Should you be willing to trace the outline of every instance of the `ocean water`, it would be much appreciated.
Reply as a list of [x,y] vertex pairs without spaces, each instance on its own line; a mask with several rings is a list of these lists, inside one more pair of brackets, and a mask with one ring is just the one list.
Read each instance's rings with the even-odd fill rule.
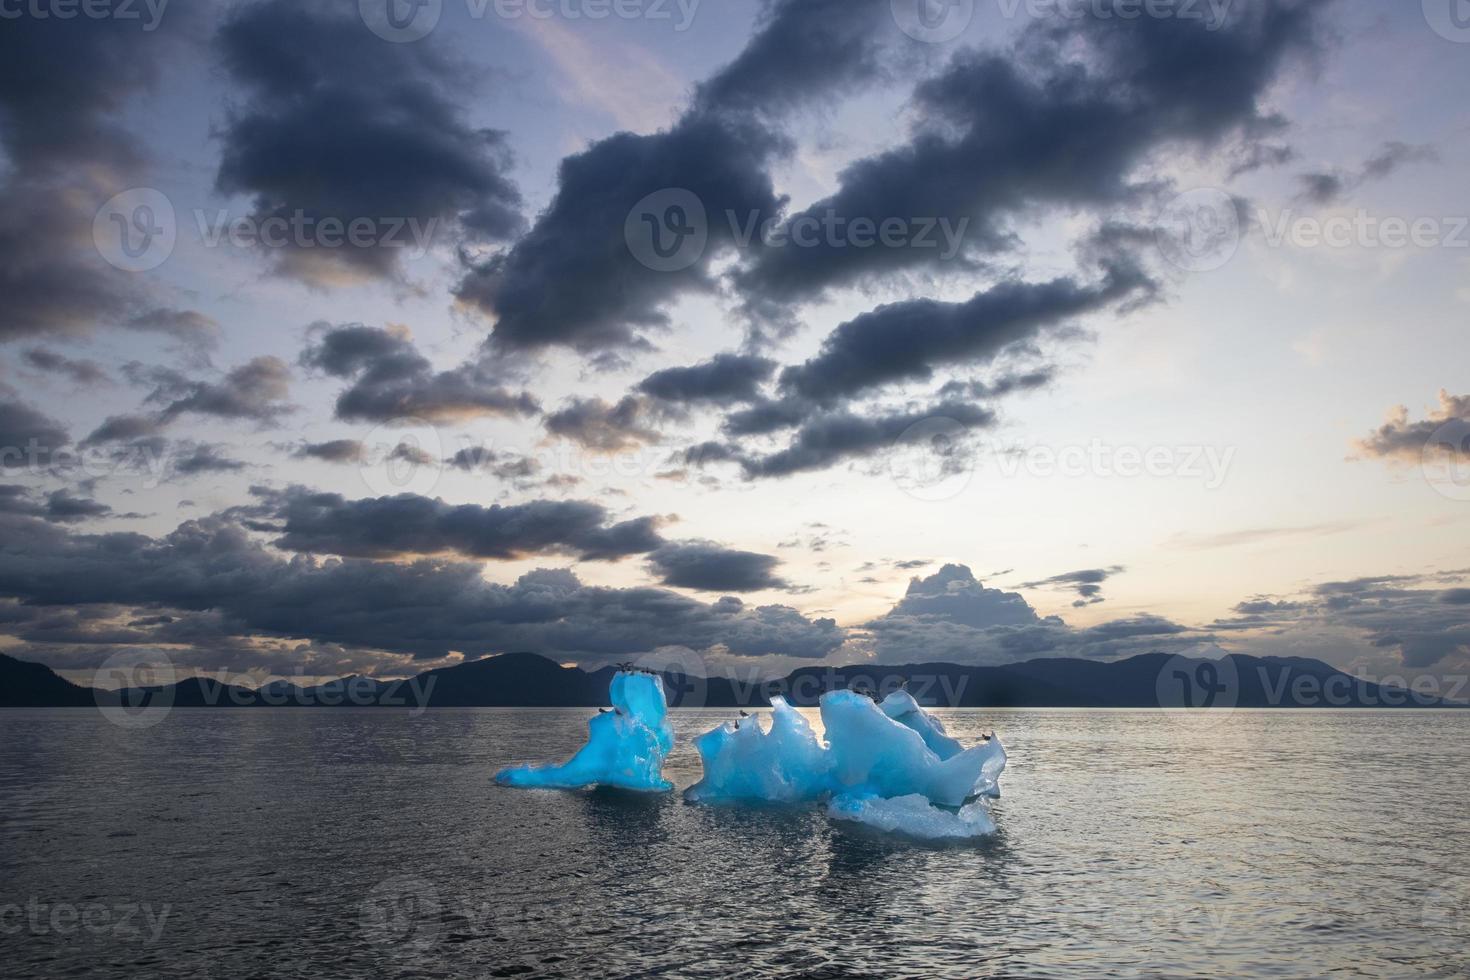
[[[994,726],[1012,753],[993,839],[937,847],[829,821],[819,808],[702,808],[673,797],[518,791],[494,787],[491,774],[508,763],[565,758],[582,742],[586,712],[574,710],[175,710],[155,728],[129,731],[88,710],[0,710],[0,970],[6,977],[456,977],[507,976],[847,977],[1462,976],[1470,974],[1470,712],[1237,711],[1226,714],[1066,710],[959,710],[941,714],[962,739]],[[676,711],[679,746],[667,772],[682,790],[700,775],[688,738],[731,716],[729,711]]]

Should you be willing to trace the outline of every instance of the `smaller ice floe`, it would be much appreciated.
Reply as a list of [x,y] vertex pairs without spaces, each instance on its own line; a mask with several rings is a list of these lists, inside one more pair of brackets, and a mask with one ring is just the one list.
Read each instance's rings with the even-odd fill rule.
[[618,672],[611,685],[612,707],[589,720],[589,741],[571,760],[561,765],[524,766],[505,769],[496,775],[495,782],[508,787],[571,789],[599,786],[650,792],[670,791],[673,785],[663,778],[662,765],[673,746],[673,733],[667,719],[667,703],[662,681],[657,675],[634,672]]
[[828,806],[828,815],[834,819],[858,822],[887,832],[898,833],[927,840],[966,839],[990,835],[995,832],[996,827],[984,803],[977,801],[956,810],[936,807],[924,796],[917,794],[887,799],[864,793],[851,793],[833,797]]

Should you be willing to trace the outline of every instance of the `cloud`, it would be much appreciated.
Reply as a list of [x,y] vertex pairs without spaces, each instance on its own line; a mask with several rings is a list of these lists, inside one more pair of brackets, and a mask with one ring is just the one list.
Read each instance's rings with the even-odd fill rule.
[[468,363],[437,373],[404,332],[353,324],[330,327],[319,325],[322,334],[300,355],[302,365],[351,382],[336,400],[336,417],[345,421],[383,422],[411,417],[432,422],[464,420],[479,417],[533,416],[540,413],[539,402],[526,391],[514,392],[482,364]]
[[406,564],[353,560],[319,562],[305,557],[286,560],[255,542],[235,524],[216,518],[188,522],[160,539],[137,534],[82,535],[63,532],[36,520],[0,516],[0,593],[28,604],[12,608],[23,621],[53,608],[120,607],[177,617],[176,622],[135,630],[114,640],[139,645],[171,640],[209,649],[233,637],[231,663],[257,666],[270,639],[287,638],[434,660],[455,651],[470,657],[516,650],[534,650],[558,657],[603,661],[673,646],[740,657],[783,656],[808,659],[824,657],[841,645],[845,634],[831,619],[810,619],[787,605],[750,607],[730,596],[709,604],[657,588],[612,589],[585,585],[569,570],[543,570],[527,573],[510,585],[486,582],[479,563],[424,560]]
[[584,399],[574,398],[561,409],[547,416],[545,421],[547,432],[568,439],[593,450],[613,452],[630,449],[645,444],[657,443],[661,437],[648,420],[648,409],[644,400],[629,395],[613,405],[599,398]]
[[[936,454],[945,472],[956,472],[971,459],[971,448],[962,438],[972,430],[991,427],[997,419],[991,410],[951,399],[922,406],[860,414],[844,410],[792,413],[801,419],[786,446],[769,453],[750,451],[719,443],[706,443],[686,451],[684,460],[691,465],[704,465],[728,460],[738,462],[748,479],[783,477],[802,472],[824,469],[847,460],[864,459],[889,451],[909,447]],[[923,424],[932,423],[943,427],[943,435],[930,434]]]
[[[767,6],[756,35],[732,63],[699,86],[692,107],[667,130],[645,135],[619,133],[561,161],[557,193],[529,231],[508,251],[471,264],[456,293],[461,303],[494,319],[493,345],[505,350],[565,346],[584,352],[648,348],[647,331],[669,326],[668,308],[683,295],[714,291],[713,263],[737,245],[737,232],[725,218],[727,212],[758,224],[777,215],[784,202],[774,192],[768,166],[791,149],[791,141],[776,127],[784,115],[868,76],[884,39],[894,38],[888,3],[877,0],[777,0]],[[671,188],[691,193],[706,215],[704,247],[681,269],[658,272],[637,260],[628,244],[626,226],[637,204]]]
[[32,348],[24,352],[23,357],[27,365],[38,370],[64,377],[78,384],[106,384],[111,382],[110,376],[94,361],[72,359],[53,351],[42,348]]
[[452,505],[440,500],[409,494],[351,501],[338,494],[313,492],[298,486],[281,493],[258,492],[271,516],[281,523],[276,546],[284,550],[362,558],[394,558],[419,555],[456,555],[479,559],[512,560],[548,554],[571,554],[585,561],[615,561],[627,556],[651,552],[662,545],[657,518],[644,517],[613,524],[603,506],[583,501],[535,501],[509,506]]
[[317,223],[334,218],[343,228],[367,221],[373,232],[331,248],[325,232],[311,234],[311,240],[273,251],[276,272],[320,286],[362,278],[398,278],[407,246],[417,246],[441,233],[443,242],[494,242],[510,238],[522,228],[521,197],[507,176],[510,155],[503,132],[472,127],[458,100],[475,80],[469,72],[437,54],[433,43],[386,45],[365,29],[354,11],[316,0],[268,0],[238,7],[219,32],[218,47],[231,78],[248,93],[224,124],[217,187],[224,194],[252,194],[257,221],[301,215]]
[[1456,457],[1470,456],[1470,395],[1455,396],[1442,389],[1439,395],[1439,407],[1431,410],[1423,421],[1411,421],[1407,406],[1399,406],[1391,411],[1384,425],[1356,444],[1356,448],[1368,457],[1416,463],[1435,453]]
[[4,392],[0,389],[0,470],[29,467],[44,463],[70,442],[67,431],[61,424],[21,401],[4,397]]
[[650,566],[665,585],[715,592],[748,592],[786,588],[788,584],[774,573],[781,560],[773,556],[731,549],[710,541],[692,540],[667,543],[649,554]]
[[1020,588],[1037,589],[1058,589],[1075,592],[1079,598],[1072,605],[1077,608],[1106,601],[1101,594],[1103,584],[1113,577],[1125,571],[1124,566],[1116,565],[1106,568],[1087,569],[1068,572],[1035,581],[1021,584]]
[[1331,205],[1371,181],[1385,179],[1408,163],[1435,161],[1439,159],[1437,151],[1431,146],[1409,144],[1394,141],[1385,143],[1363,166],[1359,172],[1348,174],[1340,171],[1303,173],[1296,178],[1302,186],[1301,199],[1320,206]]
[[165,426],[157,417],[137,414],[123,414],[108,417],[82,441],[84,446],[92,446],[118,442],[125,442],[159,435]]
[[182,443],[170,458],[171,471],[177,476],[186,477],[215,473],[238,472],[248,469],[245,463],[227,456],[221,447],[208,444]]
[[780,387],[792,395],[825,404],[846,399],[881,386],[898,382],[930,380],[938,367],[952,365],[973,366],[990,362],[1008,348],[1033,339],[1040,332],[1072,318],[1148,292],[1152,285],[1139,269],[1122,265],[1110,267],[1100,281],[1086,286],[1066,277],[1038,284],[1013,281],[1001,283],[959,304],[920,298],[883,306],[840,325],[824,339],[820,353],[803,364],[782,371]]
[[1021,595],[984,587],[967,566],[950,564],[929,577],[912,579],[904,597],[884,616],[862,625],[872,640],[878,660],[889,663],[951,662],[977,664],[1005,663],[1047,654],[1101,658],[1115,657],[1198,642],[1197,633],[1161,617],[1143,614],[1085,629],[1074,629],[1057,617],[1040,617]]
[[340,439],[319,443],[307,443],[299,447],[294,454],[297,458],[312,459],[327,462],[344,464],[363,463],[366,459],[366,447],[361,441],[350,439]]
[[710,360],[693,366],[668,368],[649,375],[638,386],[637,390],[644,395],[675,404],[709,404],[722,406],[759,400],[761,386],[772,377],[778,365],[775,361],[757,355],[722,353]]
[[0,143],[6,163],[0,181],[0,311],[0,341],[26,336],[86,333],[98,325],[124,322],[157,302],[145,280],[108,265],[93,243],[93,221],[102,205],[119,192],[145,183],[147,152],[125,120],[132,104],[155,89],[162,73],[193,36],[199,8],[172,9],[145,34],[137,21],[114,17],[8,17],[0,42]]
[[[1218,30],[1201,30],[1198,22],[1177,18],[1043,18],[1033,22],[1007,51],[961,50],[942,73],[920,84],[913,100],[918,123],[910,141],[848,165],[836,192],[786,219],[789,227],[826,218],[947,222],[964,230],[963,251],[953,267],[1015,247],[1010,221],[1044,208],[1109,210],[1144,199],[1150,188],[1134,177],[1151,154],[1166,146],[1215,148],[1232,140],[1248,142],[1280,129],[1281,121],[1261,108],[1264,94],[1286,64],[1317,49],[1320,12],[1329,0],[1274,0],[1234,8]],[[829,289],[850,286],[909,270],[939,270],[945,249],[908,247],[855,248],[838,241],[820,241],[812,247],[756,247],[735,279],[748,304],[760,313],[819,298]]]
[[77,496],[64,489],[56,490],[45,496],[43,501],[37,501],[28,487],[7,484],[0,486],[0,514],[35,517],[54,523],[76,523],[109,515],[113,508],[94,500]]

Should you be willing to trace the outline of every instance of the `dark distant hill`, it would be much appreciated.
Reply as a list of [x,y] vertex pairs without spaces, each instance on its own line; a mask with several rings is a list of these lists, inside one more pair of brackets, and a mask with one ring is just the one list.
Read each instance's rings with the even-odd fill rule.
[[[815,705],[823,693],[841,688],[886,693],[903,685],[925,705],[943,707],[1241,708],[1378,707],[1466,707],[1424,694],[1360,680],[1317,660],[1233,655],[1220,660],[1184,659],[1156,652],[1113,662],[1068,659],[1040,659],[1000,666],[968,667],[941,663],[895,666],[804,667],[782,678],[748,680],[663,675],[671,703],[676,706],[763,707],[777,694],[800,706]],[[65,707],[125,703],[171,704],[178,707],[347,706],[374,707],[590,707],[606,705],[613,667],[590,672],[529,653],[513,653],[427,672],[396,682],[355,676],[308,688],[277,680],[257,690],[194,677],[168,687],[119,692],[96,691],[69,683],[44,666],[0,655],[0,707],[28,706]]]

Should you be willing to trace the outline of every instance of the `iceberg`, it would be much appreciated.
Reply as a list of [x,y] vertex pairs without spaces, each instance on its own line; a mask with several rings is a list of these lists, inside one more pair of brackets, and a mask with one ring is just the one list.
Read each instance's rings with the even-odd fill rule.
[[673,732],[667,718],[667,702],[661,678],[649,673],[622,671],[615,675],[609,692],[613,710],[601,712],[588,722],[589,742],[563,765],[536,765],[507,768],[494,777],[499,785],[518,788],[576,789],[599,786],[649,792],[665,792],[674,788],[662,775],[662,764],[674,745]]
[[781,698],[773,698],[769,729],[757,717],[717,726],[694,741],[704,767],[704,777],[685,793],[688,800],[704,803],[740,801],[786,803],[828,800],[828,815],[926,839],[967,838],[992,833],[995,828],[982,797],[997,797],[1007,755],[998,737],[967,749],[947,734],[940,719],[925,711],[906,691],[894,692],[880,704],[852,690],[824,694],[819,705],[826,738],[820,741],[804,717]]

